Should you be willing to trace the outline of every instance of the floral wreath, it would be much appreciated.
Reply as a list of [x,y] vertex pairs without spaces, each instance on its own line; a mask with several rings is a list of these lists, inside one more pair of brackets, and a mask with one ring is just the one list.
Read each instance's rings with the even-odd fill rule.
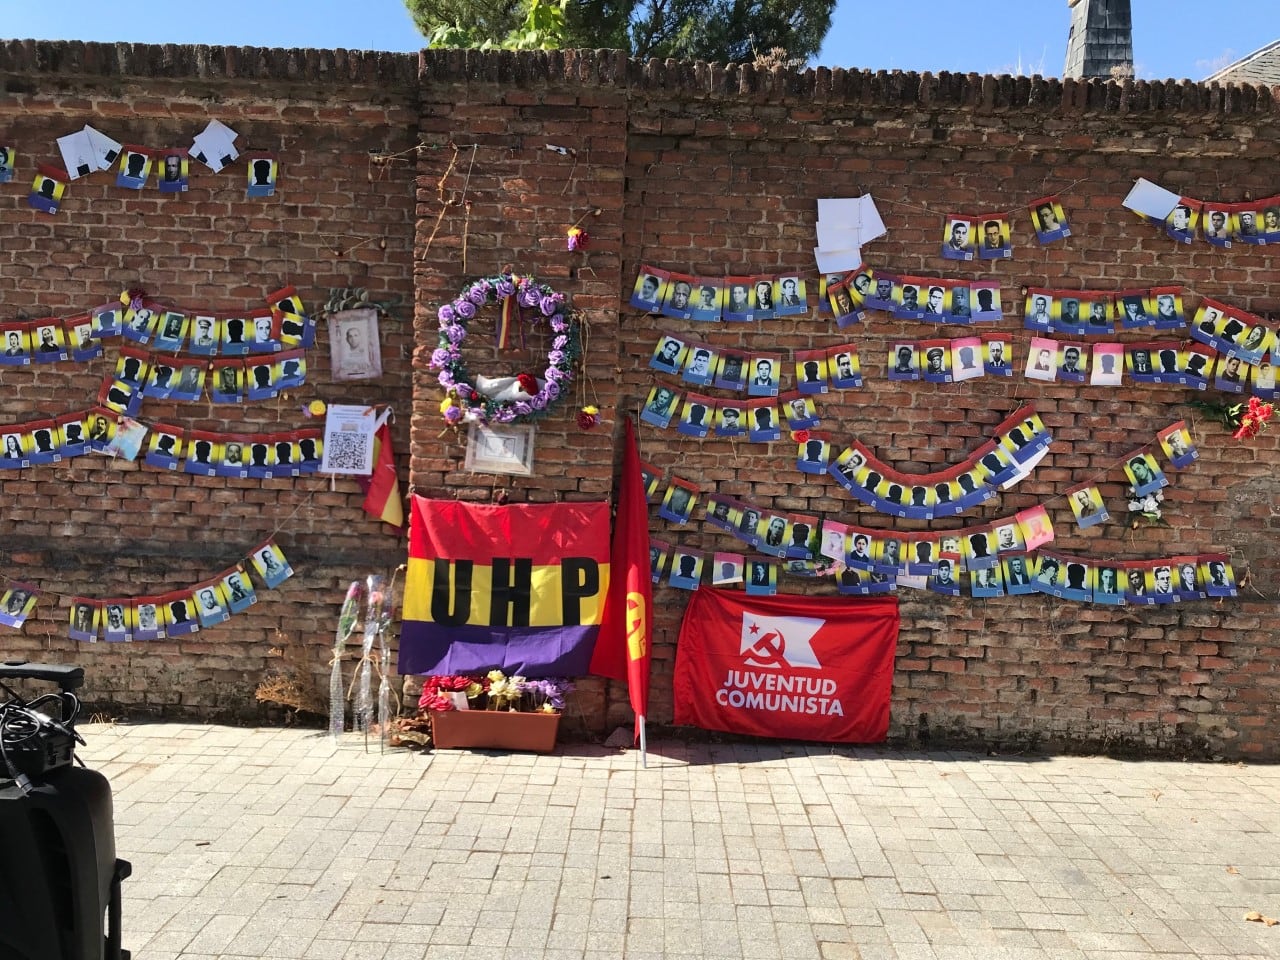
[[[568,384],[574,379],[574,365],[581,353],[580,323],[564,307],[564,295],[528,276],[517,276],[508,272],[472,282],[451,302],[438,309],[439,344],[430,357],[430,369],[439,371],[438,380],[447,393],[439,408],[447,424],[455,425],[463,421],[507,423],[533,420],[545,414],[567,391]],[[527,371],[518,373],[500,398],[485,395],[476,386],[462,356],[461,347],[468,334],[468,324],[486,304],[501,303],[513,297],[521,315],[526,308],[533,312],[532,325],[548,324],[553,335],[546,368],[540,380]]]

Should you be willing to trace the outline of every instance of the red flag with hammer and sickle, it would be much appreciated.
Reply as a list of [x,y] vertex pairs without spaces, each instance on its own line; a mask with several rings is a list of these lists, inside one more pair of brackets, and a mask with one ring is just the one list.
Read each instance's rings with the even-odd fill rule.
[[899,626],[897,597],[845,598],[794,596],[750,597],[724,589],[698,589],[687,608],[679,635],[674,683],[675,723],[762,737],[853,743],[882,742],[888,731],[893,665]]
[[648,515],[642,473],[631,420],[627,418],[625,424],[624,453],[610,563],[611,577],[600,629],[590,668],[591,673],[627,682],[631,704],[636,716],[635,737],[639,737],[641,718],[646,715],[649,691],[652,621],[652,586],[650,575]]

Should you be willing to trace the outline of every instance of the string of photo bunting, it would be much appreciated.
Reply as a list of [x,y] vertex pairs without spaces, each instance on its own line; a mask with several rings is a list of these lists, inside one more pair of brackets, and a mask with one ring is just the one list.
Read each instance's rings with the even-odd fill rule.
[[[214,118],[193,138],[191,146],[157,148],[134,144],[123,144],[89,125],[58,138],[57,144],[63,160],[63,168],[48,164],[38,164],[28,196],[29,207],[51,215],[59,212],[70,182],[99,171],[116,171],[114,183],[117,187],[139,191],[148,187],[154,171],[156,188],[162,195],[188,192],[192,158],[217,173],[242,155],[236,144],[239,133]],[[263,198],[273,196],[280,170],[275,154],[267,151],[246,152],[246,197]],[[0,184],[12,181],[17,168],[18,150],[14,145],[0,144]]]
[[[248,570],[252,569],[266,589],[274,589],[294,574],[280,547],[270,537],[237,563],[212,577],[190,586],[158,595],[100,598],[69,596],[68,629],[69,639],[84,642],[94,642],[100,639],[110,642],[148,641],[185,636],[216,625],[247,609],[259,600]],[[0,596],[0,623],[20,630],[43,598],[55,601],[63,595],[50,591],[44,591],[29,583],[10,580]]]
[[[1134,383],[1171,384],[1204,391],[1210,384],[1224,392],[1243,393],[1247,390],[1262,399],[1275,398],[1275,367],[1266,356],[1255,365],[1242,360],[1243,352],[1221,353],[1209,344],[1199,345],[1182,340],[1094,343],[1039,337],[1020,338],[1004,333],[985,333],[979,336],[949,339],[893,340],[887,345],[886,376],[890,381],[961,382],[985,376],[1012,377],[1019,367],[1026,379],[1044,382],[1070,382],[1119,387],[1127,375]],[[653,369],[677,374],[685,381],[785,400],[790,394],[779,393],[782,373],[793,366],[797,393],[817,395],[864,386],[858,345],[849,342],[821,350],[795,351],[789,358],[774,351],[751,352],[715,346],[663,333],[648,364]],[[684,395],[670,389],[662,398],[675,401],[670,411],[656,407],[643,420],[665,429]],[[690,393],[688,398],[707,407],[724,402]],[[1016,345],[1027,346],[1025,361],[1020,365]],[[730,408],[742,406],[729,400]]]
[[[925,520],[954,516],[994,498],[1000,489],[1009,490],[1029,476],[1048,453],[1053,438],[1031,404],[1009,415],[998,427],[994,437],[984,442],[964,461],[940,471],[920,475],[899,471],[880,460],[858,440],[838,452],[829,435],[801,429],[792,435],[797,445],[795,468],[806,475],[828,474],[854,498],[886,515]],[[1122,463],[1135,497],[1147,497],[1169,483],[1147,444],[1111,466]],[[1190,467],[1199,457],[1184,420],[1178,421],[1156,434],[1158,444],[1176,471]],[[685,522],[696,498],[697,486],[673,479],[680,492],[667,491],[659,514],[677,523]],[[1105,518],[1101,497],[1090,482],[1066,491],[1075,515],[1089,514],[1094,524]],[[646,464],[641,466],[647,495],[655,495],[660,472]],[[1079,497],[1088,488],[1087,498]]]
[[[1161,225],[1168,238],[1187,245],[1201,239],[1218,248],[1230,248],[1233,244],[1260,245],[1280,243],[1280,196],[1240,201],[1204,200],[1177,194],[1141,177],[1122,203],[1141,219]],[[951,260],[1010,259],[1012,255],[1010,220],[1016,211],[980,215],[939,213],[925,206],[881,197],[881,202],[921,211],[942,219],[941,257]],[[1037,240],[1042,246],[1072,235],[1059,193],[1031,201],[1025,208]],[[1085,180],[1076,180],[1068,189]]]
[[[1023,373],[1026,379],[1120,386],[1127,371],[1134,382],[1175,384],[1204,391],[1211,381],[1218,390],[1237,394],[1248,390],[1262,399],[1275,398],[1274,356],[1280,336],[1254,315],[1206,297],[1195,314],[1190,336],[1203,347],[1180,341],[1090,343],[1030,337]],[[792,352],[789,363],[778,351],[748,351],[719,347],[665,331],[656,343],[648,364],[652,369],[678,375],[687,382],[745,392],[751,396],[778,396],[782,371],[794,364],[797,391],[811,394],[862,387],[863,377],[856,343]],[[1091,325],[1072,322],[1080,316],[1094,317],[1106,302],[1122,305],[1124,328],[1185,329],[1180,287],[1111,293],[1034,289],[1028,291],[1024,325],[1029,330],[1082,335]],[[886,371],[889,380],[952,383],[987,376],[1012,376],[1017,362],[1012,335],[988,333],[964,338],[894,341],[888,345]],[[665,428],[670,419],[655,410],[646,421]]]
[[118,337],[169,355],[183,353],[199,358],[238,357],[309,348],[315,343],[315,326],[294,286],[287,286],[266,296],[266,307],[240,311],[216,311],[202,308],[182,309],[164,305],[136,291],[123,291],[117,300],[65,317],[51,317],[30,321],[0,321],[0,365],[23,366],[68,360],[83,362],[101,357],[104,340]]
[[[850,272],[819,277],[819,311],[832,313],[841,329],[865,321],[867,309],[889,313],[896,319],[963,325],[1003,320],[1004,308],[999,281],[917,277],[876,269],[864,263]],[[642,264],[630,305],[677,319],[713,321],[749,321],[809,313],[806,279],[802,276],[734,278],[688,278]],[[1176,285],[1114,291],[1027,289],[1024,306],[1024,324],[1028,329],[1081,336],[1107,336],[1121,329],[1153,328],[1158,330],[1185,329],[1182,288]],[[1256,363],[1280,342],[1278,332],[1250,312],[1206,298],[1196,313],[1195,324],[1214,321],[1205,341],[1223,353],[1240,352],[1242,361]],[[796,288],[795,305],[783,313],[775,309],[784,289]],[[711,306],[695,309],[690,305],[688,279],[696,280],[700,302]],[[741,300],[740,309],[719,311],[720,303]]]
[[1280,243],[1280,196],[1233,202],[1199,199],[1170,191],[1140,177],[1122,203],[1142,220],[1160,224],[1169,238],[1183,244],[1191,244],[1199,238],[1218,248],[1230,248],[1233,244],[1260,245]]
[[[856,498],[887,514],[916,519],[929,519],[956,515],[996,497],[999,488],[1010,489],[1031,474],[1052,443],[1052,437],[1032,405],[1028,404],[1008,416],[996,429],[995,434],[960,463],[930,474],[911,474],[897,470],[877,458],[867,447],[857,440],[833,457],[834,446],[827,435],[800,429],[793,434],[797,447],[796,469],[811,475],[829,474]],[[685,522],[693,501],[677,501],[663,504],[662,515],[676,522]],[[648,466],[642,467],[647,495],[655,494],[659,474]]]
[[244,434],[230,434],[193,430],[162,423],[148,424],[132,419],[106,407],[96,407],[51,418],[0,426],[0,470],[51,464],[95,452],[134,461],[145,448],[144,462],[159,469],[206,476],[270,478],[306,475],[321,472],[325,449],[323,431],[317,428],[305,428],[284,432]]
[[[901,533],[840,523],[813,515],[771,511],[720,493],[703,494],[696,484],[673,477],[655,501],[662,472],[642,462],[642,478],[651,501],[659,503],[659,516],[677,523],[687,523],[699,499],[705,500],[705,521],[783,563],[718,552],[712,556],[712,585],[745,582],[748,593],[776,593],[778,572],[807,577],[833,575],[841,592],[862,595],[892,591],[901,585],[958,596],[966,572],[971,595],[983,597],[1040,592],[1068,599],[1106,603],[1155,604],[1204,597],[1236,596],[1236,579],[1227,554],[1183,555],[1155,560],[1101,560],[1042,550],[1055,536],[1046,505],[1066,497],[1078,524],[1085,528],[1109,519],[1094,478],[1018,514],[958,530]],[[914,501],[928,497],[923,483],[955,472],[956,468],[928,475],[901,474],[877,460],[879,481],[865,486],[877,490],[874,506],[896,516],[930,518],[960,511],[932,512]],[[650,554],[652,578],[659,583],[665,571],[669,585],[696,590],[704,572],[707,554],[653,540]],[[1147,446],[1128,453],[1121,461],[1134,495],[1147,496],[1169,483]],[[1177,469],[1189,466],[1197,457],[1181,420],[1156,435]],[[853,463],[867,456],[857,443],[845,453]],[[892,500],[894,486],[912,501]],[[865,461],[858,469],[870,471]]]

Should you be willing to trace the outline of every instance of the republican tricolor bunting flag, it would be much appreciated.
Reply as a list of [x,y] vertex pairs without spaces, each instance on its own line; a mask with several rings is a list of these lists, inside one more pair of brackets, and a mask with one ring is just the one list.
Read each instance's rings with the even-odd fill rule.
[[625,444],[611,557],[612,577],[599,636],[590,666],[591,673],[627,683],[632,707],[636,715],[635,737],[639,737],[642,717],[647,715],[653,610],[649,552],[649,532],[645,489],[632,421],[627,417],[625,424]]
[[675,723],[760,737],[868,744],[884,740],[888,730],[893,666],[899,626],[898,602],[895,597],[839,598],[792,596],[750,597],[717,588],[695,591],[680,629],[674,683]]
[[494,669],[528,677],[577,676],[587,672],[609,584],[608,503],[484,505],[413,497],[399,662],[400,674],[475,673]]

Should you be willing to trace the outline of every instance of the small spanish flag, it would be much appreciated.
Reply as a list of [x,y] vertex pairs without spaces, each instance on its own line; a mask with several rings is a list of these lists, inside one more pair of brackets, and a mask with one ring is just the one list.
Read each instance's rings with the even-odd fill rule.
[[374,470],[368,478],[358,477],[359,482],[366,493],[363,508],[366,512],[394,529],[385,532],[400,534],[405,533],[405,519],[403,503],[398,482],[389,426],[385,421],[376,429],[374,443]]

